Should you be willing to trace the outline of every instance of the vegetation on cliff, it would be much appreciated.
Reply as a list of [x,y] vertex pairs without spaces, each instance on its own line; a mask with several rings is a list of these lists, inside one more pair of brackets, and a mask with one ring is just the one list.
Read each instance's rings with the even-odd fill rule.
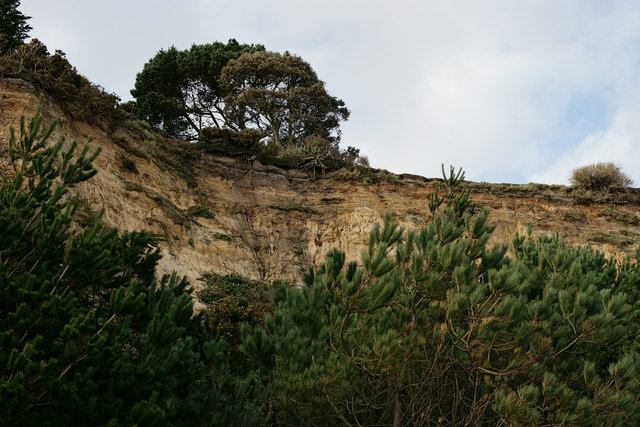
[[129,116],[126,108],[120,107],[118,96],[106,92],[102,87],[95,85],[77,71],[67,60],[64,52],[58,50],[51,55],[45,45],[36,39],[32,39],[29,43],[21,45],[0,57],[0,78],[18,78],[32,83],[37,90],[52,98],[72,120],[83,121],[106,129]]
[[577,187],[588,190],[603,191],[608,191],[612,188],[623,188],[631,186],[632,180],[622,171],[620,167],[612,162],[600,162],[588,165],[574,169],[571,173],[570,182]]
[[30,17],[23,15],[18,9],[21,0],[0,0],[0,55],[12,51],[22,44],[28,33],[31,28],[26,22]]
[[308,275],[303,289],[289,289],[276,300],[273,315],[266,317],[264,329],[246,333],[241,347],[261,373],[266,388],[265,405],[271,405],[275,424],[418,425],[613,425],[636,424],[640,421],[640,398],[638,342],[638,290],[640,267],[634,259],[619,263],[590,248],[568,248],[558,236],[536,238],[516,235],[510,246],[487,247],[487,241],[495,226],[488,222],[488,209],[478,209],[468,200],[468,192],[448,189],[443,198],[435,194],[430,206],[434,215],[426,228],[405,231],[388,215],[383,225],[372,230],[368,249],[362,256],[361,264],[346,264],[343,252],[331,251],[323,267]]
[[174,276],[154,277],[159,254],[156,237],[145,232],[121,233],[103,227],[99,214],[74,227],[75,199],[67,197],[67,186],[92,178],[94,156],[86,149],[76,154],[76,143],[46,144],[53,127],[42,129],[40,115],[29,123],[21,122],[19,136],[13,132],[7,147],[14,173],[1,181],[0,200],[0,415],[4,424],[151,424],[329,425],[530,424],[637,424],[640,420],[640,398],[638,342],[640,265],[631,258],[621,263],[589,248],[568,248],[559,237],[516,236],[510,245],[490,247],[486,244],[494,229],[485,210],[471,203],[468,190],[457,189],[464,175],[450,175],[428,203],[433,218],[420,230],[402,230],[390,215],[374,229],[360,263],[345,263],[345,254],[333,249],[322,267],[308,272],[302,289],[281,284],[271,289],[235,276],[205,276],[207,309],[195,316],[187,282]]
[[173,275],[157,279],[155,272],[159,258],[158,237],[145,232],[119,233],[102,225],[99,215],[86,219],[81,227],[73,224],[77,202],[68,196],[68,187],[88,179],[96,172],[91,163],[99,152],[90,153],[86,147],[78,154],[75,142],[47,143],[55,124],[41,129],[42,117],[38,115],[28,123],[21,121],[19,136],[12,131],[7,146],[14,175],[3,178],[0,187],[0,422],[4,425],[64,425],[203,424],[228,425],[233,422],[252,424],[260,414],[257,403],[243,400],[259,389],[252,385],[252,378],[231,376],[231,366],[222,340],[205,340],[201,317],[195,316],[188,283]]
[[[69,187],[92,178],[96,171],[92,163],[98,154],[64,141],[49,142],[55,123],[44,129],[39,113],[30,122],[22,121],[0,150],[8,154],[12,171],[0,184],[0,420],[2,424],[217,425],[635,425],[640,423],[640,365],[638,329],[640,324],[640,265],[636,257],[618,261],[588,247],[568,248],[559,236],[515,236],[509,245],[488,246],[494,228],[487,211],[471,202],[468,190],[460,188],[464,174],[451,172],[431,197],[429,223],[417,230],[402,230],[391,214],[373,230],[360,262],[345,263],[345,253],[333,249],[320,269],[310,269],[301,288],[280,283],[271,287],[234,276],[206,276],[198,296],[208,305],[202,313],[195,314],[189,284],[174,275],[156,277],[160,238],[143,231],[122,232],[104,227],[98,214],[75,221],[78,202],[68,194]],[[76,74],[60,53],[50,55],[34,40],[1,58],[5,71],[19,65],[17,74],[54,93],[71,113],[95,94],[108,111],[118,111],[117,102]],[[210,140],[195,148],[215,149],[221,140],[229,151],[259,145],[262,133],[231,129],[210,131]],[[303,164],[314,170],[326,166],[323,152],[338,148],[328,139],[309,135],[297,145]],[[636,216],[610,208],[600,214],[620,222],[635,223]],[[211,214],[196,206],[193,216]],[[122,163],[133,174],[136,164]],[[357,158],[355,149],[345,153]]]
[[226,44],[218,42],[200,45],[194,45],[189,49],[181,51],[172,46],[166,50],[161,50],[144,65],[143,69],[136,77],[135,88],[130,92],[135,99],[134,111],[137,116],[179,138],[187,140],[197,140],[202,129],[211,126],[218,128],[226,127],[235,130],[240,130],[238,124],[229,118],[225,106],[224,98],[227,92],[220,81],[220,74],[229,61],[245,53],[265,50],[262,45],[253,45],[241,44],[233,39]]
[[202,147],[231,154],[244,153],[265,163],[288,168],[303,168],[314,172],[341,168],[355,163],[368,164],[367,160],[359,155],[359,150],[349,146],[346,151],[339,148],[340,136],[339,123],[348,118],[350,114],[343,101],[328,94],[324,85],[310,65],[298,56],[265,51],[264,46],[241,44],[232,39],[226,44],[218,42],[193,46],[187,50],[179,51],[174,47],[160,51],[146,63],[142,71],[137,75],[135,87],[131,92],[135,99],[133,109],[137,116],[179,138],[200,142]]

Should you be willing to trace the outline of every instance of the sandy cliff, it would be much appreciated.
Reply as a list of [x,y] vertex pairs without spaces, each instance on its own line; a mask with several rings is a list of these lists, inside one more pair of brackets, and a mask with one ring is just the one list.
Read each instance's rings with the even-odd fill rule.
[[[406,175],[372,174],[372,178],[347,179],[346,173],[330,173],[315,179],[302,171],[285,171],[240,157],[230,157],[201,152],[191,145],[154,131],[138,121],[108,131],[69,121],[50,100],[45,107],[45,119],[59,121],[55,136],[86,143],[91,136],[90,146],[103,148],[96,163],[99,173],[92,179],[72,189],[81,198],[84,215],[104,209],[104,220],[108,225],[129,230],[145,229],[165,236],[160,272],[175,271],[190,278],[197,285],[196,279],[206,272],[227,273],[236,272],[251,278],[298,280],[309,265],[318,265],[329,250],[336,247],[346,252],[349,259],[357,259],[366,244],[370,228],[389,211],[396,213],[398,220],[410,227],[418,227],[428,220],[428,202],[438,180]],[[621,256],[634,252],[640,241],[640,190],[628,189],[605,194],[589,194],[561,186],[467,183],[474,201],[491,209],[491,219],[498,223],[493,242],[511,241],[516,231],[523,232],[529,222],[535,234],[559,232],[571,244],[590,244],[612,255]],[[17,128],[21,115],[32,116],[38,104],[38,96],[29,84],[14,80],[0,80],[0,170],[7,170],[7,141],[10,125]]]

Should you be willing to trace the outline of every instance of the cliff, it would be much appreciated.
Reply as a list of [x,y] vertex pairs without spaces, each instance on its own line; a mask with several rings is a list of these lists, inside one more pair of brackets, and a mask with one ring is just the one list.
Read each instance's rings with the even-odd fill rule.
[[[106,130],[68,120],[53,102],[48,101],[44,108],[45,120],[60,122],[53,135],[103,149],[95,164],[99,172],[94,178],[73,188],[81,200],[80,225],[84,216],[103,210],[105,224],[127,230],[148,230],[164,236],[160,273],[173,271],[186,276],[197,286],[197,278],[208,271],[223,274],[235,272],[250,278],[268,280],[281,279],[298,281],[310,265],[319,265],[330,248],[338,248],[346,252],[348,260],[356,260],[367,243],[369,230],[390,210],[406,227],[420,227],[429,219],[428,202],[439,180],[410,175],[394,175],[380,170],[331,172],[315,178],[306,172],[265,166],[244,156],[231,157],[204,151],[155,130],[141,122],[131,121],[115,129]],[[620,189],[607,194],[589,193],[562,186],[495,184],[466,182],[462,185],[471,190],[471,197],[477,204],[491,208],[490,219],[498,224],[493,239],[494,243],[509,242],[517,232],[524,232],[530,222],[534,234],[560,233],[572,245],[589,244],[611,255],[621,257],[634,252],[640,241],[640,189]],[[20,116],[32,116],[38,105],[38,95],[30,85],[21,80],[0,80],[0,172],[8,173],[7,142],[10,126],[18,128]]]

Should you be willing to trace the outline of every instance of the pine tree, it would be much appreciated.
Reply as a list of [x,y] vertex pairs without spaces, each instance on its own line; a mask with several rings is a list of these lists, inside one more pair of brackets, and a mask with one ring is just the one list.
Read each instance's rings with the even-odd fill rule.
[[24,15],[17,9],[20,5],[20,0],[0,0],[0,54],[4,54],[15,50],[27,38],[27,34],[32,28],[27,24],[27,20],[31,18]]
[[22,118],[19,137],[11,130],[7,148],[14,174],[3,179],[0,188],[0,424],[71,425],[193,424],[226,423],[234,419],[256,422],[261,415],[260,406],[252,402],[255,383],[251,376],[231,378],[232,361],[220,341],[205,341],[199,317],[194,316],[188,283],[172,275],[156,281],[155,270],[159,258],[158,237],[145,232],[119,233],[102,225],[99,214],[89,219],[83,228],[72,223],[78,202],[68,194],[68,187],[88,179],[96,173],[92,163],[100,150],[90,153],[87,147],[76,153],[77,143],[62,140],[54,144],[47,143],[56,123],[43,129],[40,111],[28,124]]
[[278,298],[273,315],[265,320],[265,331],[246,332],[242,348],[257,366],[263,366],[263,380],[267,387],[264,402],[272,407],[275,424],[414,425],[636,424],[640,415],[640,388],[636,380],[640,367],[640,358],[632,350],[637,347],[637,315],[630,310],[628,290],[638,284],[636,263],[629,262],[619,269],[614,261],[589,248],[568,248],[558,236],[536,238],[516,236],[510,250],[506,245],[490,247],[487,242],[496,226],[488,222],[488,209],[478,210],[465,190],[459,190],[463,174],[445,176],[445,188],[436,190],[430,202],[432,218],[422,230],[404,232],[390,216],[371,232],[369,247],[362,255],[361,265],[346,264],[343,252],[330,251],[323,267],[308,275],[304,289],[289,289]]

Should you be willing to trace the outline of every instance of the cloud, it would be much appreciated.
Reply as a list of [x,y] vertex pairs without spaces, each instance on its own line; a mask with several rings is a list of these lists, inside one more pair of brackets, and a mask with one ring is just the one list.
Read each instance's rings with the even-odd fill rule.
[[603,130],[594,132],[586,137],[578,144],[569,148],[558,158],[550,162],[548,168],[537,174],[532,175],[530,180],[534,182],[567,184],[572,169],[589,164],[612,161],[621,167],[625,173],[633,179],[636,186],[640,184],[640,120],[640,91],[634,91],[627,103],[620,107],[613,117],[609,125]]
[[[625,128],[622,118],[638,112],[629,94],[635,85],[640,66],[640,6],[636,2],[562,1],[462,1],[448,2],[415,0],[383,1],[321,1],[271,0],[206,1],[202,0],[85,2],[32,0],[23,2],[24,13],[33,16],[33,34],[51,47],[66,51],[71,62],[93,81],[127,99],[142,65],[161,48],[235,39],[245,43],[263,43],[269,50],[290,51],[309,61],[332,94],[344,100],[353,114],[343,126],[343,144],[359,147],[377,168],[439,177],[441,163],[464,167],[471,180],[498,182],[526,182],[533,180],[564,182],[561,162],[574,164],[573,158],[593,158],[601,151],[625,159],[635,159],[635,135],[631,118]],[[625,160],[632,173],[640,177],[631,160]],[[624,134],[627,142],[613,142]],[[606,142],[611,149],[595,149]]]

